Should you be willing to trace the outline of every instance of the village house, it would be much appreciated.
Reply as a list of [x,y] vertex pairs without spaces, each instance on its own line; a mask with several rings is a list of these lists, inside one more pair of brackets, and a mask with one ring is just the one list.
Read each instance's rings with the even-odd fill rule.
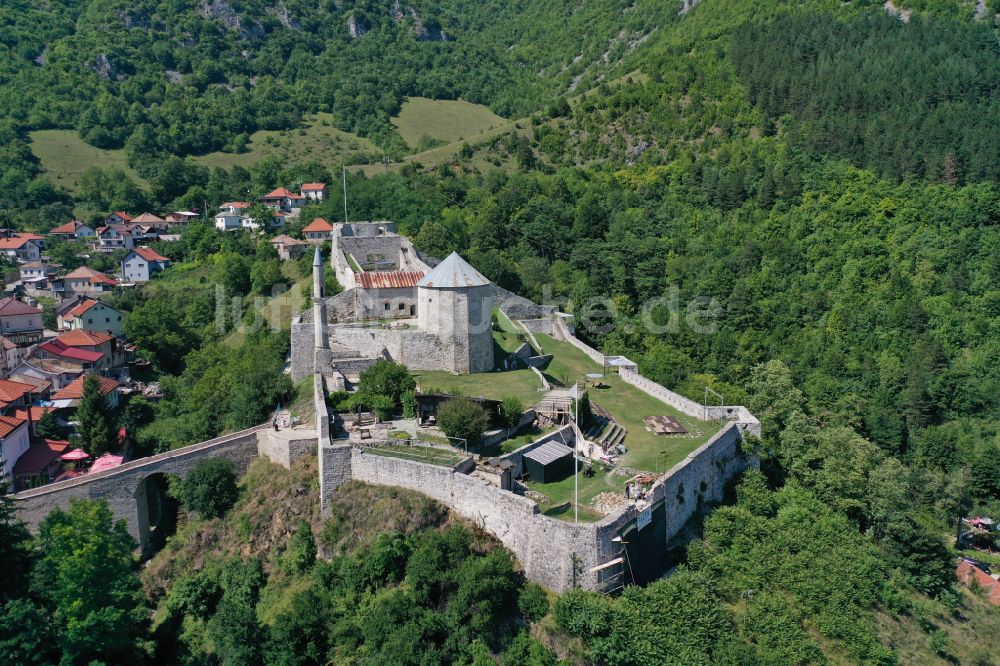
[[5,337],[0,336],[0,363],[2,363],[2,368],[0,368],[0,378],[6,378],[10,376],[10,372],[19,364],[22,358],[22,349]]
[[[83,395],[85,379],[90,375],[82,375],[66,386],[52,395],[53,408],[59,409],[76,408]],[[104,395],[112,409],[117,408],[121,399],[119,388],[119,383],[115,380],[107,377],[97,376],[101,394]]]
[[48,398],[52,388],[52,384],[47,380],[22,374],[11,374],[8,379],[33,386],[33,395],[36,400],[40,399],[44,400]]
[[309,244],[320,244],[331,240],[331,234],[333,230],[333,226],[323,218],[315,218],[310,224],[303,228],[303,234]]
[[266,195],[260,198],[260,202],[275,212],[283,212],[287,213],[298,210],[304,203],[305,197],[294,193],[283,187],[279,187]]
[[135,246],[136,242],[145,239],[146,233],[140,225],[126,224],[115,224],[102,227],[97,230],[97,241],[93,249],[103,252],[110,252],[122,249],[130,250]]
[[0,416],[0,452],[2,452],[3,464],[3,484],[9,487],[13,482],[15,466],[22,455],[28,451],[30,444],[28,421],[11,416]]
[[189,211],[176,211],[168,214],[165,219],[169,226],[185,225],[198,217],[197,213]]
[[81,329],[62,332],[59,336],[39,345],[29,357],[45,360],[55,360],[67,365],[76,365],[83,371],[105,372],[123,365],[127,362],[127,351],[125,345],[115,337],[109,334]]
[[48,360],[35,357],[23,359],[20,363],[11,373],[10,377],[20,382],[36,384],[43,382],[47,384],[50,390],[58,390],[68,385],[82,374],[80,365],[67,363],[61,360]]
[[164,270],[170,265],[170,259],[161,255],[151,248],[143,246],[134,249],[124,256],[121,262],[121,271],[123,280],[132,283],[140,283],[149,281],[154,273]]
[[147,212],[133,218],[130,222],[132,224],[136,224],[141,226],[152,225],[154,226],[159,225],[165,225],[165,220],[157,215]]
[[82,266],[62,277],[52,280],[54,291],[61,291],[64,298],[71,298],[76,295],[90,295],[111,292],[118,284],[115,280],[100,272],[86,266]]
[[35,239],[29,238],[22,236],[11,236],[13,237],[0,238],[0,253],[13,258],[21,262],[39,261],[41,256],[41,244]]
[[247,202],[239,201],[233,201],[220,204],[219,208],[220,212],[235,215],[242,215],[246,210],[250,208],[251,204]]
[[105,218],[105,225],[116,225],[126,224],[130,222],[132,218],[126,213],[122,211],[113,212]]
[[34,441],[18,461],[13,470],[15,490],[23,490],[46,484],[55,480],[61,480],[60,475],[72,473],[62,469],[62,456],[69,448],[69,440],[57,440],[43,439]]
[[53,339],[42,343],[35,348],[26,360],[30,361],[36,359],[44,361],[55,361],[65,366],[73,367],[81,372],[96,370],[101,370],[103,355],[99,352],[69,346],[57,339]]
[[49,232],[51,236],[67,240],[92,239],[96,237],[96,232],[94,229],[80,221],[74,220],[56,227]]
[[12,414],[17,408],[26,408],[30,406],[32,402],[32,394],[36,391],[33,385],[12,380],[5,379],[0,381],[0,414]]
[[231,231],[243,228],[243,223],[244,217],[240,214],[224,211],[215,215],[214,222],[215,228],[221,231]]
[[309,244],[303,241],[284,234],[272,238],[271,243],[277,252],[281,260],[285,261],[296,258],[302,255]]
[[58,273],[62,267],[60,264],[48,263],[37,261],[29,261],[19,265],[18,269],[22,282],[34,278],[48,278]]
[[11,297],[0,299],[0,334],[19,346],[24,347],[36,343],[42,339],[43,333],[42,310]]
[[56,310],[59,331],[76,330],[100,331],[118,337],[122,335],[123,329],[123,314],[100,300],[81,296],[60,304]]
[[327,187],[325,183],[303,183],[300,189],[300,193],[303,198],[315,201],[321,201],[327,198]]

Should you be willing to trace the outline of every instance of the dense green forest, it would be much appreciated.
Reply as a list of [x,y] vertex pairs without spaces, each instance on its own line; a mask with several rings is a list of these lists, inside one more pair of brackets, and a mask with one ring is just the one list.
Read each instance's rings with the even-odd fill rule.
[[[912,16],[905,23],[875,2],[706,0],[680,13],[680,3],[301,2],[92,2],[4,3],[0,20],[0,216],[18,228],[46,230],[76,214],[91,220],[110,210],[195,208],[316,179],[335,184],[329,201],[305,208],[302,219],[341,217],[339,184],[319,165],[263,160],[252,168],[207,169],[183,157],[221,148],[237,152],[254,129],[293,127],[308,111],[329,111],[340,128],[371,137],[394,157],[406,150],[389,121],[406,95],[469,99],[521,120],[521,132],[463,148],[451,164],[348,178],[352,218],[395,220],[431,256],[458,250],[497,284],[577,314],[580,335],[604,351],[633,357],[644,374],[698,400],[707,386],[760,415],[762,473],[745,476],[730,503],[709,516],[672,577],[612,598],[577,591],[550,600],[522,580],[509,556],[469,526],[451,525],[438,508],[413,498],[356,488],[344,498],[376,509],[323,521],[287,510],[314,511],[310,470],[300,470],[301,506],[279,472],[252,471],[234,508],[221,518],[191,517],[137,583],[127,541],[96,505],[72,509],[115,566],[83,603],[118,609],[105,616],[77,616],[80,591],[57,565],[70,526],[56,513],[37,542],[15,534],[6,540],[32,582],[9,588],[0,615],[0,655],[36,654],[74,664],[95,660],[190,664],[283,663],[641,664],[992,663],[1000,621],[982,597],[954,585],[954,525],[959,515],[1000,515],[1000,378],[994,360],[1000,350],[1000,223],[997,5],[944,0],[895,2]],[[255,316],[246,304],[306,275],[302,267],[279,265],[268,243],[195,224],[177,242],[157,247],[179,264],[138,294],[115,297],[129,314],[125,329],[161,375],[166,400],[137,417],[144,449],[162,450],[258,422],[296,391],[279,376],[288,342],[267,330],[233,333]],[[122,147],[148,187],[95,163],[73,197],[48,181],[25,143],[27,130],[70,127],[95,146]],[[74,632],[99,621],[119,622],[118,640],[77,655]],[[684,310],[692,301],[711,314],[708,332],[688,325]],[[217,319],[216,284],[245,307]],[[18,629],[47,614],[58,619],[43,635]],[[483,160],[512,169],[477,169]]]

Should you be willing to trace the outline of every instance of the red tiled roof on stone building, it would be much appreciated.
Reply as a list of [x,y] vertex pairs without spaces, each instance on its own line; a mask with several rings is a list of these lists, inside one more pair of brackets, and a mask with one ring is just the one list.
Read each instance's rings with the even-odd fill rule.
[[303,233],[329,232],[333,230],[333,228],[331,224],[323,218],[315,218],[310,224],[303,228]]

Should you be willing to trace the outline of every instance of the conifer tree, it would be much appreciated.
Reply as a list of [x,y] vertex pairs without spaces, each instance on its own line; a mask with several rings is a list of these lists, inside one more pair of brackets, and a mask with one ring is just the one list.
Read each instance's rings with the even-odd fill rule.
[[99,454],[107,452],[114,446],[115,422],[112,413],[112,409],[105,396],[101,393],[99,379],[92,375],[85,378],[83,394],[76,412],[80,442],[83,448],[93,454]]

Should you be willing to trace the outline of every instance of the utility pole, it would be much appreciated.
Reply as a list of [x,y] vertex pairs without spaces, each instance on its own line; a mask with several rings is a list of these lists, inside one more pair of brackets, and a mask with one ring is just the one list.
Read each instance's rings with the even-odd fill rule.
[[346,163],[342,168],[342,173],[343,179],[342,184],[343,192],[344,220],[345,224],[349,223],[348,222],[348,211],[347,196],[346,173]]

